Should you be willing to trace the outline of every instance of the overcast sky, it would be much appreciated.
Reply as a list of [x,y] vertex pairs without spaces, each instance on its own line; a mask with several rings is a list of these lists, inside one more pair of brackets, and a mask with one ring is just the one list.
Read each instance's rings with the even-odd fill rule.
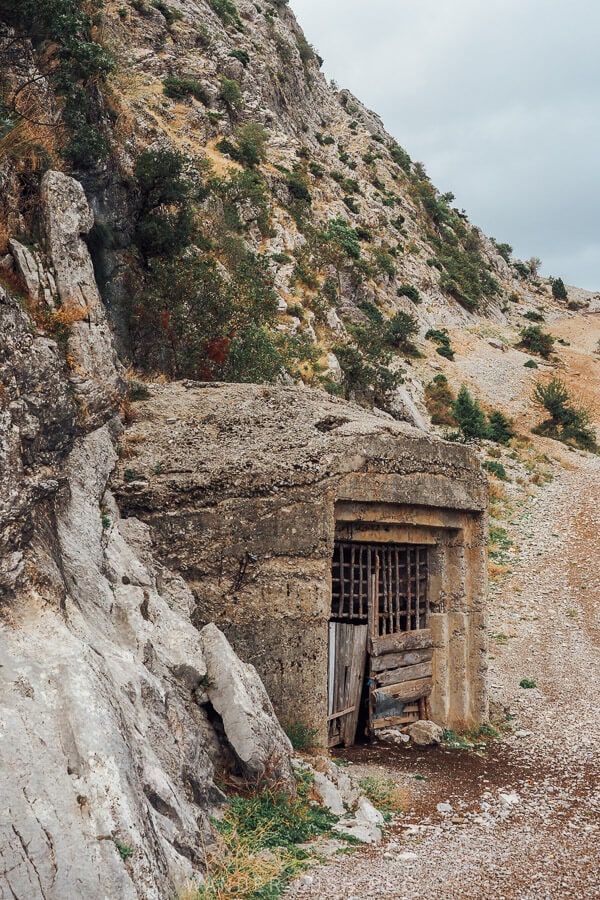
[[324,73],[349,89],[382,117],[387,129],[415,160],[423,162],[433,182],[442,192],[454,191],[457,206],[465,208],[472,222],[499,241],[511,243],[517,257],[541,256],[543,273],[592,290],[600,290],[600,3],[596,0],[332,0],[291,0],[291,4],[310,41],[325,59]]

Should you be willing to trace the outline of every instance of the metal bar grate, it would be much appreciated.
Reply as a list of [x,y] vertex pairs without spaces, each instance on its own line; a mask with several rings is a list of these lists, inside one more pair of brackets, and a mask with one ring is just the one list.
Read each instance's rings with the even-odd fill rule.
[[336,542],[332,567],[332,620],[360,623],[368,620],[369,585],[373,594],[375,635],[380,636],[426,628],[429,616],[428,579],[428,547],[424,545],[402,544],[368,544],[353,542]]

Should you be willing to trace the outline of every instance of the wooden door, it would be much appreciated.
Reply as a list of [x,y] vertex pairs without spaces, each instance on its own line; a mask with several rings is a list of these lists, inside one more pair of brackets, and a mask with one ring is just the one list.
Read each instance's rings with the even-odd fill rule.
[[346,746],[352,745],[355,741],[366,662],[368,631],[368,625],[329,622],[328,742],[330,747],[342,744]]
[[382,728],[400,725],[428,717],[427,699],[433,689],[432,670],[433,649],[431,631],[427,626],[429,615],[428,582],[428,547],[420,545],[381,544],[371,552],[374,560],[369,582],[369,726],[372,733]]

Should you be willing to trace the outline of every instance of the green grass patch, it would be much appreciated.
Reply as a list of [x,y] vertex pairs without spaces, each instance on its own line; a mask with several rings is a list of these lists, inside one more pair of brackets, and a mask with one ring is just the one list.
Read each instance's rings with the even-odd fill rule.
[[214,823],[222,838],[227,852],[216,854],[208,859],[205,881],[197,890],[194,900],[223,900],[227,898],[248,898],[252,900],[268,900],[282,896],[288,883],[305,869],[311,857],[308,852],[297,845],[321,836],[328,836],[339,819],[328,810],[315,804],[310,798],[312,779],[308,774],[298,776],[298,795],[296,799],[270,791],[245,796],[235,795],[230,798],[229,806],[222,819]]

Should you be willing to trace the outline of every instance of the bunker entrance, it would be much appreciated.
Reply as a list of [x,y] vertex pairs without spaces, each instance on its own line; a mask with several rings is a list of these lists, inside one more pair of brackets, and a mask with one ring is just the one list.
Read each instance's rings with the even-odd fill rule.
[[366,734],[372,736],[377,729],[402,725],[428,716],[427,700],[432,688],[432,640],[429,628],[429,546],[419,544],[336,541],[332,564],[332,599],[329,629],[328,696],[328,746],[354,744],[359,723],[364,723]]

